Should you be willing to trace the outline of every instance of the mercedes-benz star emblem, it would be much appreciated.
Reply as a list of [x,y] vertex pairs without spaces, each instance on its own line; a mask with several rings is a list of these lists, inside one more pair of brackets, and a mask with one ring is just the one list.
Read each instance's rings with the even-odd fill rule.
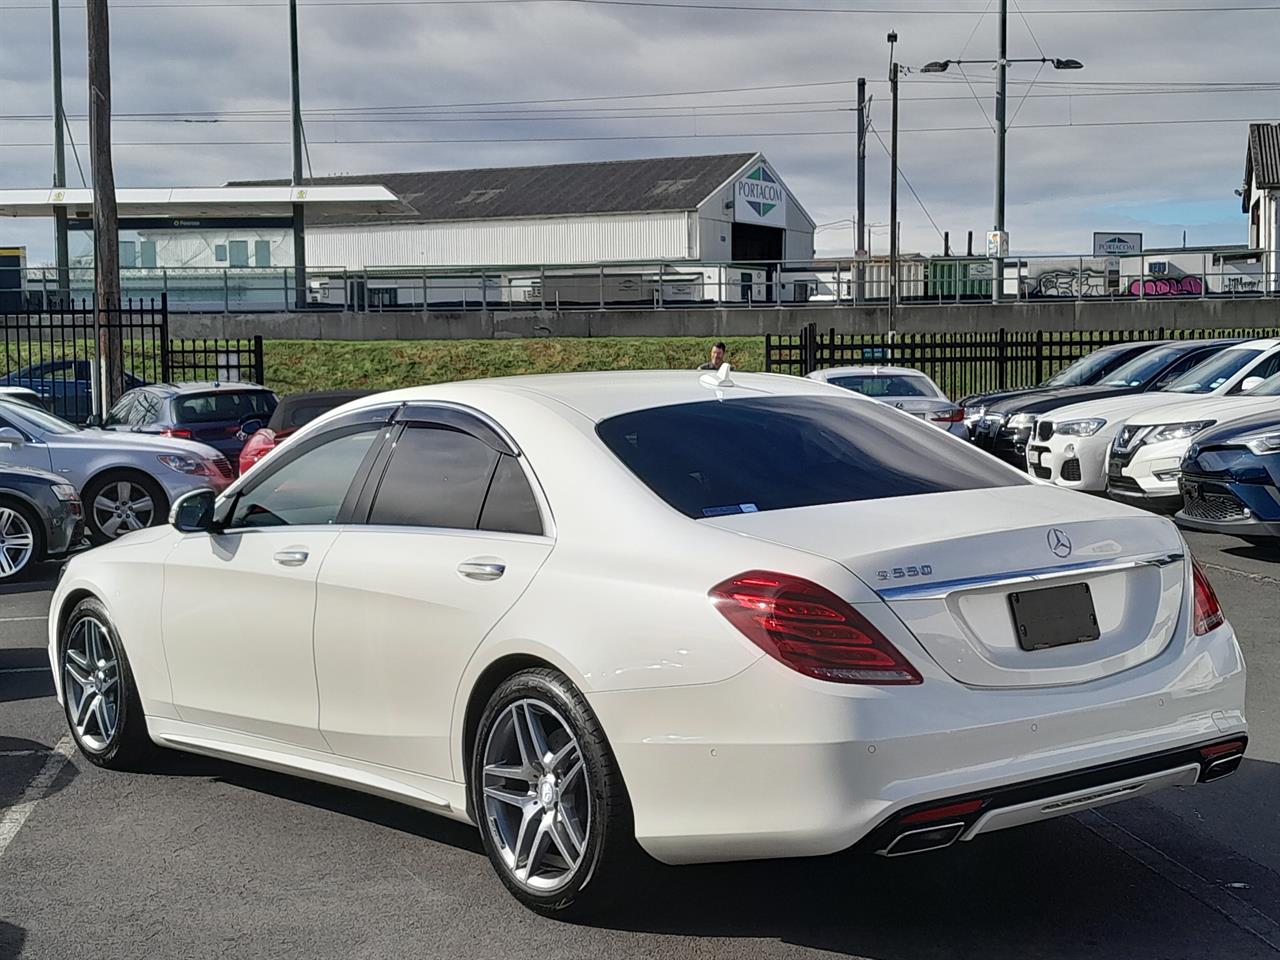
[[1058,558],[1065,558],[1071,555],[1073,548],[1072,543],[1068,535],[1062,529],[1054,528],[1049,531],[1047,535],[1047,540],[1049,548]]

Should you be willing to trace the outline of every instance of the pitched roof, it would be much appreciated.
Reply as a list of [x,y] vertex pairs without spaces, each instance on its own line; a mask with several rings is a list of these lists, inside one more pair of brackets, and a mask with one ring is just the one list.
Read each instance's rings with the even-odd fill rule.
[[[1245,174],[1245,190],[1249,190],[1255,177],[1259,189],[1273,189],[1280,188],[1280,124],[1251,124]],[[1247,213],[1250,198],[1246,195],[1244,199],[1244,209]]]
[[[692,210],[756,157],[755,153],[481,169],[410,172],[312,178],[309,185],[381,184],[398,196],[411,209],[403,214],[345,217],[339,213],[323,219],[324,223],[421,222],[504,219],[530,217]],[[239,181],[228,186],[275,185],[289,181]]]

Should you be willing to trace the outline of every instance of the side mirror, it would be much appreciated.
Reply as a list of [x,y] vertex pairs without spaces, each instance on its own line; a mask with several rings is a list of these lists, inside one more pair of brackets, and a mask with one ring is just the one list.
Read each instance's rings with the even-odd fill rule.
[[1245,379],[1241,385],[1241,391],[1246,392],[1250,391],[1259,386],[1265,382],[1265,378],[1258,376],[1253,376]]
[[182,533],[210,532],[214,525],[214,508],[216,496],[211,490],[197,490],[185,494],[174,503],[169,516],[169,523]]
[[7,445],[15,449],[23,446],[26,442],[24,435],[14,428],[8,427],[4,427],[0,429],[0,445]]
[[102,419],[97,415],[91,414],[84,420],[84,426],[90,428],[99,428],[103,426]]
[[246,438],[251,436],[263,428],[266,424],[259,418],[253,418],[243,422],[240,426],[240,431]]

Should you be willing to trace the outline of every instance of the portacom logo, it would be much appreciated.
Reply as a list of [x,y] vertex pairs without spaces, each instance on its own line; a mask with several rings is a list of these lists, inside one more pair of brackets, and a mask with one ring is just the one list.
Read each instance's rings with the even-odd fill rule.
[[784,199],[783,189],[776,179],[762,164],[738,182],[738,194],[759,217],[764,218],[782,204]]

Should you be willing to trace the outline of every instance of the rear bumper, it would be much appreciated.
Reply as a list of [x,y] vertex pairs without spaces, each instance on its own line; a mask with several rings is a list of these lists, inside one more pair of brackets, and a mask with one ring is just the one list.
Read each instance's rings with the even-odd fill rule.
[[[1153,661],[1092,683],[1057,687],[978,689],[952,681],[918,649],[908,655],[925,676],[923,685],[895,688],[849,687],[806,680],[766,657],[731,680],[709,685],[589,694],[620,764],[633,806],[637,839],[652,856],[670,864],[823,855],[868,843],[873,832],[906,813],[956,797],[1008,796],[1012,805],[1027,784],[1074,776],[1246,735],[1244,662],[1228,624],[1206,636],[1176,640]],[[1063,808],[1061,814],[1088,807],[1087,803]]]

